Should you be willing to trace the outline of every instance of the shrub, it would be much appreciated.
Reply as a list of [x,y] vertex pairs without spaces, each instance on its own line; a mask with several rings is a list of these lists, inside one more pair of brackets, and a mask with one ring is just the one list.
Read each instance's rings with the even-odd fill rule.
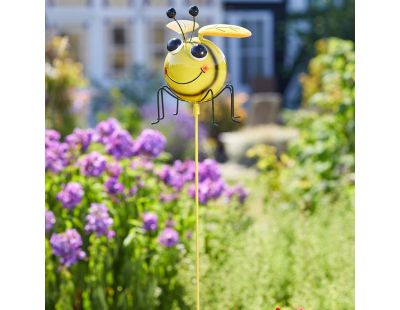
[[310,61],[309,72],[301,77],[301,81],[303,85],[304,94],[303,103],[304,109],[294,112],[286,112],[286,119],[288,124],[299,129],[299,138],[291,141],[286,154],[277,154],[273,148],[266,146],[257,146],[248,152],[248,156],[258,158],[258,168],[265,173],[265,181],[268,185],[265,196],[267,201],[283,206],[299,207],[303,209],[312,210],[321,205],[328,205],[337,200],[340,193],[339,188],[352,186],[354,169],[354,47],[352,42],[331,38],[316,42],[317,56]]
[[[169,166],[163,162],[166,140],[158,131],[146,129],[134,140],[114,118],[100,122],[94,129],[76,129],[62,141],[58,132],[53,130],[46,130],[46,241],[46,309],[174,309],[190,309],[190,301],[184,301],[186,288],[178,277],[178,272],[184,262],[194,264],[191,254],[193,250],[194,210],[192,183],[194,178],[194,161],[176,161]],[[242,213],[239,206],[243,201],[243,189],[239,187],[230,187],[223,182],[216,161],[206,160],[200,164],[200,176],[202,191],[202,216],[209,218],[209,223],[222,230],[225,224],[223,214],[233,212]],[[209,243],[219,235],[207,229],[202,237]],[[230,200],[229,204],[222,204],[222,200]]]
[[54,37],[49,43],[46,48],[46,70],[45,75],[46,97],[46,127],[55,129],[59,131],[64,135],[68,134],[77,124],[77,119],[73,112],[73,105],[75,100],[75,109],[82,109],[81,105],[88,104],[89,91],[80,88],[87,86],[87,82],[83,75],[83,69],[81,64],[73,60],[70,55],[68,49],[68,37]]

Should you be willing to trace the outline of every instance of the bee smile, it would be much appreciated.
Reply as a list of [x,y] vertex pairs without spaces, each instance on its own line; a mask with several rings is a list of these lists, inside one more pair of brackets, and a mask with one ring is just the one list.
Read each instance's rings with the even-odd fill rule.
[[188,84],[193,82],[199,78],[203,73],[205,73],[201,67],[200,71],[201,70],[198,75],[199,76],[197,76],[193,79],[191,81],[185,82],[178,82],[171,78],[168,74],[167,68],[166,70],[165,68],[165,73],[168,78],[175,83],[180,84]]

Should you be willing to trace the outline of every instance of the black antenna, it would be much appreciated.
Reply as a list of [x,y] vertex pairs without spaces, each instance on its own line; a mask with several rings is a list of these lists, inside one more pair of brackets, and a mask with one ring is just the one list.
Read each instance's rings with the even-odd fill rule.
[[199,11],[198,7],[197,6],[193,6],[189,9],[189,13],[193,18],[193,27],[190,39],[190,43],[192,40],[193,35],[195,28],[195,17],[198,15]]
[[166,15],[170,18],[175,20],[179,27],[182,33],[182,35],[185,42],[186,40],[186,39],[183,31],[180,24],[179,23],[176,19],[175,17],[176,15],[176,10],[174,8],[170,8],[166,13]]

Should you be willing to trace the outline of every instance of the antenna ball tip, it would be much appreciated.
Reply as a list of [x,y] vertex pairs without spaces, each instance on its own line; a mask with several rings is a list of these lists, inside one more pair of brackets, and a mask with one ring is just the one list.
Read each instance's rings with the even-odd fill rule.
[[167,16],[172,19],[173,18],[175,18],[176,14],[176,10],[174,8],[170,8],[166,13]]
[[199,13],[199,8],[196,6],[192,6],[189,10],[189,14],[194,17],[198,15]]

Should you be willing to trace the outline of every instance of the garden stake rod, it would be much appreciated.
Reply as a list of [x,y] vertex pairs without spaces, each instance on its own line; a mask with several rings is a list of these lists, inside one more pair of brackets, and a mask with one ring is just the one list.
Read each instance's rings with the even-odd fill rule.
[[200,108],[198,103],[194,103],[193,108],[194,121],[195,139],[195,206],[196,228],[196,309],[199,310],[200,308],[200,244],[199,233],[200,235],[199,220],[199,164],[198,155],[199,151],[198,132],[198,120],[200,112]]
[[[251,32],[247,29],[239,26],[226,24],[214,24],[205,26],[199,29],[197,37],[193,37],[193,33],[199,26],[195,20],[200,11],[197,6],[192,6],[188,13],[193,17],[193,21],[176,19],[176,12],[174,8],[170,8],[166,13],[173,21],[165,25],[171,30],[182,35],[182,38],[173,38],[167,42],[167,54],[164,64],[164,78],[167,84],[159,88],[157,95],[157,120],[151,123],[156,124],[165,118],[164,107],[164,91],[176,100],[176,111],[174,115],[178,114],[180,100],[193,104],[193,109],[195,136],[195,206],[196,228],[196,309],[200,310],[200,227],[199,204],[199,168],[198,155],[199,151],[198,130],[198,120],[200,112],[200,103],[211,102],[212,106],[212,124],[216,126],[214,114],[214,100],[226,89],[230,90],[231,106],[231,121],[238,123],[239,116],[235,116],[234,107],[234,89],[232,84],[226,84],[227,74],[227,64],[223,52],[211,41],[204,38],[204,36],[216,36],[240,38],[245,38],[251,36]],[[185,34],[191,32],[190,39]]]

